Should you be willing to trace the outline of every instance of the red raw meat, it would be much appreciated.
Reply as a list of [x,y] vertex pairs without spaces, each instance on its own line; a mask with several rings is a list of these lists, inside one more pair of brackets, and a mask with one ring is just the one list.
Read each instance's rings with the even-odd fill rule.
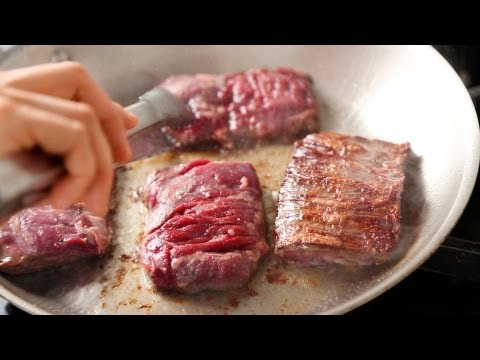
[[9,273],[27,273],[62,264],[90,256],[103,254],[106,250],[111,241],[110,232],[104,219],[93,215],[83,210],[82,206],[77,206],[64,210],[53,209],[51,206],[26,208],[13,216],[4,224],[0,228],[0,270]]
[[253,167],[248,163],[224,162],[211,162],[207,160],[199,160],[155,172],[149,177],[144,192],[144,198],[149,210],[141,252],[142,265],[153,282],[159,289],[173,289],[187,293],[199,292],[206,289],[217,290],[227,290],[239,288],[246,285],[257,267],[259,260],[269,249],[265,237],[265,227],[259,180]]
[[178,97],[191,108],[197,120],[192,124],[175,130],[167,127],[163,128],[164,133],[179,147],[192,146],[202,144],[217,144],[224,148],[242,147],[264,142],[292,143],[296,139],[317,129],[317,106],[310,76],[285,68],[271,69],[254,69],[242,72],[223,75],[200,74],[194,75],[180,75],[169,77],[159,85]]

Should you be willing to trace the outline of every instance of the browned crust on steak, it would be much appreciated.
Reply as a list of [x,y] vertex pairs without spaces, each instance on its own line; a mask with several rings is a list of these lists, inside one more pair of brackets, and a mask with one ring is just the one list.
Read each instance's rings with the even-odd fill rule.
[[405,177],[404,172],[405,161],[409,150],[409,144],[396,144],[379,140],[371,140],[356,136],[349,136],[328,132],[312,134],[295,143],[293,157],[287,168],[279,194],[279,207],[275,223],[276,253],[285,260],[306,266],[317,265],[327,262],[336,262],[348,265],[359,264],[381,263],[388,259],[386,255],[395,247],[400,233],[400,200]]

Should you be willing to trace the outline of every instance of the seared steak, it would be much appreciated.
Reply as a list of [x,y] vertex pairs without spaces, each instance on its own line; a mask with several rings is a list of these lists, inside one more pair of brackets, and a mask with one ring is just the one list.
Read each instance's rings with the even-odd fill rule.
[[317,129],[317,107],[310,77],[290,69],[279,68],[274,70],[264,69],[256,69],[224,75],[201,74],[195,75],[179,75],[168,78],[159,85],[173,93],[192,109],[197,120],[192,124],[175,130],[166,127],[162,130],[174,143],[177,147],[193,146],[206,143],[219,145],[224,148],[242,147],[264,142],[292,143],[296,139]]
[[269,249],[265,237],[265,228],[259,180],[253,167],[248,163],[226,162],[211,162],[207,160],[199,160],[157,171],[150,175],[144,191],[145,201],[149,210],[141,252],[142,265],[158,289],[172,289],[187,293],[195,293],[206,289],[219,290],[227,290],[239,288],[247,284],[255,270],[260,259]]
[[279,204],[277,217],[275,223],[276,243],[275,252],[286,261],[301,266],[314,266],[326,263],[338,263],[346,265],[362,265],[385,262],[397,242],[400,230],[400,201],[405,176],[403,171],[410,144],[395,144],[383,141],[324,132],[317,134],[312,134],[295,143],[293,157],[287,168],[279,194]]
[[110,233],[103,218],[94,216],[84,210],[80,205],[64,210],[58,210],[48,206],[25,209],[13,216],[4,224],[0,228],[0,270],[9,273],[23,273],[36,271],[49,267],[74,261],[89,256],[103,254],[110,243]]

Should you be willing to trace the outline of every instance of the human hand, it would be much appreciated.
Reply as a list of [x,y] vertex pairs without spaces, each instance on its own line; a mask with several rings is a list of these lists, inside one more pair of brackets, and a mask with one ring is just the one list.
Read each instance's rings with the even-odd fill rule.
[[47,203],[60,208],[76,203],[83,203],[87,209],[98,215],[105,215],[108,209],[108,203],[113,180],[113,162],[123,163],[129,160],[131,153],[125,131],[132,128],[137,124],[137,118],[112,101],[95,82],[82,65],[74,62],[64,62],[0,72],[0,156],[38,146],[48,153],[62,156],[67,174],[56,183],[48,197],[42,200],[41,204]]

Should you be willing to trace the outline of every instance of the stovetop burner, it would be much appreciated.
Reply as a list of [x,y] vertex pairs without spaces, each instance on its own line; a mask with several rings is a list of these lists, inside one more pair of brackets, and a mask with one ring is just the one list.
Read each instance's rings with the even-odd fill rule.
[[[478,178],[470,200],[461,218],[449,237],[438,251],[421,267],[394,287],[382,295],[350,313],[351,316],[390,314],[401,315],[470,314],[480,314],[480,227],[478,223],[480,212],[480,182]],[[478,114],[480,113],[480,46],[468,46],[440,45],[435,47],[447,60],[457,72],[469,90]],[[26,315],[26,313],[11,304],[0,298],[0,315]]]

